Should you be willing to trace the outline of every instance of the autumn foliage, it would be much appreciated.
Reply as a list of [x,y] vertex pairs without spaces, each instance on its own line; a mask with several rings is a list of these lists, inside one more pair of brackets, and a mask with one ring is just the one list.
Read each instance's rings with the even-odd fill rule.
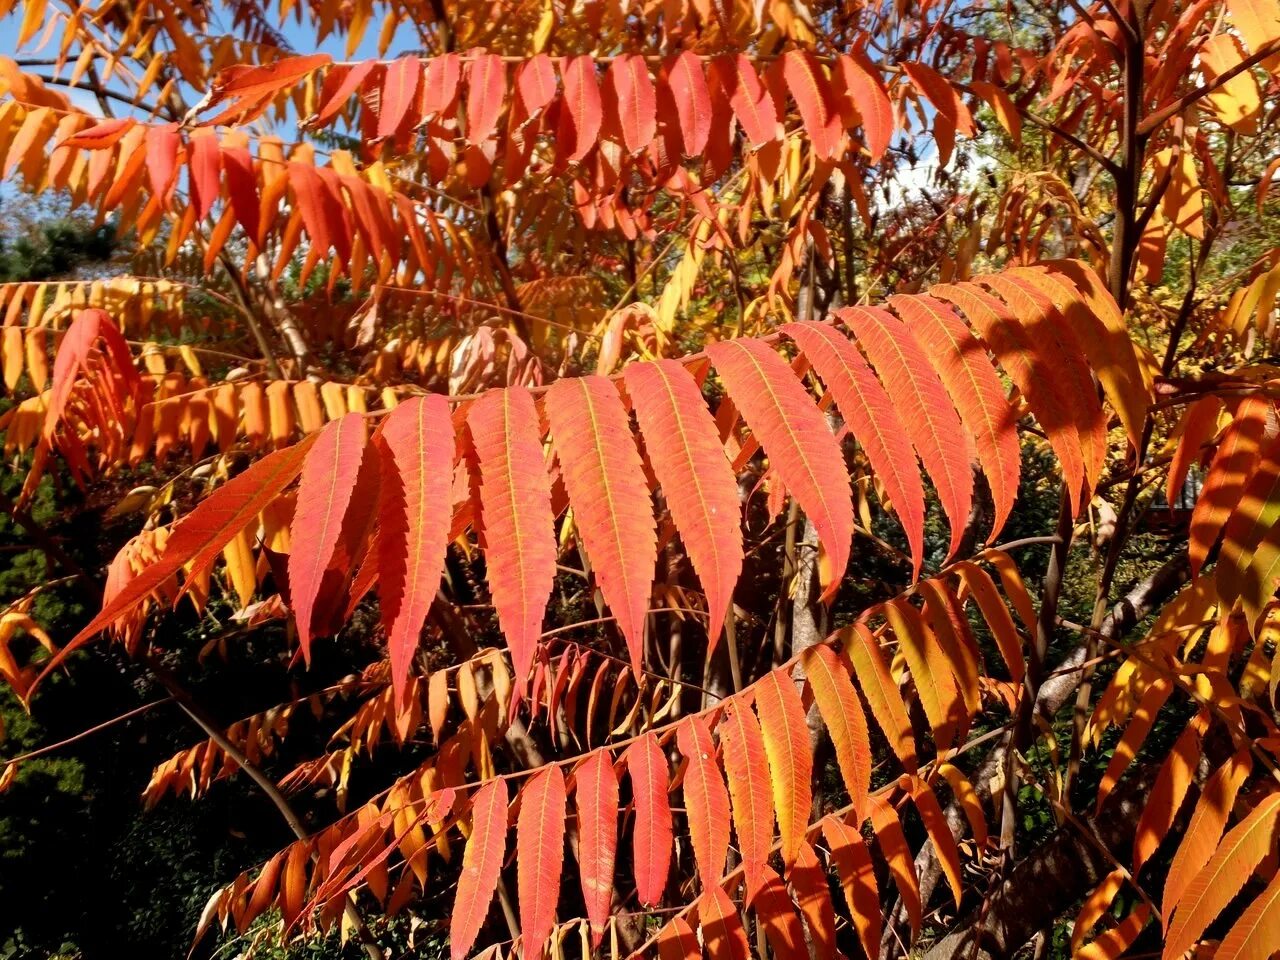
[[[759,2],[303,3],[0,0],[17,53],[0,58],[0,169],[7,185],[62,198],[132,238],[133,273],[0,285],[4,452],[24,483],[13,517],[50,478],[93,492],[120,485],[135,531],[104,571],[63,570],[102,599],[87,623],[58,636],[33,619],[31,595],[0,613],[0,676],[38,713],[42,683],[112,643],[153,670],[202,731],[140,786],[148,806],[246,775],[268,793],[297,838],[265,862],[221,879],[194,936],[294,941],[334,931],[383,957],[376,918],[412,914],[447,941],[451,956],[1007,957],[1036,938],[1059,955],[1265,958],[1280,950],[1280,735],[1276,727],[1280,671],[1280,416],[1275,363],[1280,246],[1270,182],[1280,170],[1280,7],[1275,0],[1102,0],[1086,5]],[[289,698],[228,725],[165,671],[166,624],[188,610],[279,638],[298,683]],[[310,667],[356,634],[381,651],[327,687],[310,680]],[[288,738],[303,712],[326,727],[327,748],[299,762]],[[201,658],[234,658],[234,641],[213,637]]]

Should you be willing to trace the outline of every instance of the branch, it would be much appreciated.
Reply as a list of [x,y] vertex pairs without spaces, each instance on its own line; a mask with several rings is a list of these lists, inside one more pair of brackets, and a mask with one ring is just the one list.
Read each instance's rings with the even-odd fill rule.
[[[227,738],[217,723],[205,712],[203,708],[154,655],[147,655],[146,664],[171,697],[226,755],[230,757],[273,803],[295,836],[301,840],[309,836],[307,829],[284,795],[272,780],[250,761],[240,748]],[[385,956],[360,914],[352,894],[348,893],[344,909],[345,915],[354,928],[366,954],[372,960],[385,960]]]
[[1263,60],[1273,55],[1280,54],[1280,37],[1276,37],[1231,68],[1147,117],[1138,125],[1137,132],[1144,136],[1148,135],[1171,117],[1181,112],[1192,104],[1222,87],[1236,76],[1256,65]]

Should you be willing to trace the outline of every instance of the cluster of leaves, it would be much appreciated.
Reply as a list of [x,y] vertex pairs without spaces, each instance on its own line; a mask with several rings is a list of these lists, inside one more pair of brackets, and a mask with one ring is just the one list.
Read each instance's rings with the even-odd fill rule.
[[[288,622],[287,656],[308,667],[345,631],[371,632],[386,652],[344,679],[220,729],[156,767],[144,797],[203,793],[242,770],[271,795],[298,839],[213,894],[200,925],[253,938],[341,929],[377,951],[361,909],[421,910],[447,930],[455,959],[474,949],[746,958],[750,939],[778,956],[884,954],[930,935],[937,956],[963,955],[992,917],[1009,952],[1079,902],[1069,948],[1109,958],[1148,943],[1169,960],[1214,939],[1218,958],[1268,957],[1276,941],[1275,593],[1280,574],[1280,452],[1272,366],[1280,248],[1271,246],[1207,289],[1211,252],[1241,218],[1267,213],[1279,111],[1280,10],[1272,0],[1072,5],[1072,12],[787,2],[536,5],[497,18],[462,4],[283,4],[315,37],[345,36],[348,60],[294,51],[257,9],[230,2],[226,37],[203,4],[73,7],[0,1],[22,45],[57,46],[51,67],[0,57],[0,171],[36,192],[60,192],[134,233],[162,277],[6,285],[1,340],[7,453],[29,457],[18,512],[56,461],[89,490],[126,470],[152,473],[126,500],[146,521],[109,566],[102,609],[70,639],[50,635],[21,598],[0,614],[0,672],[24,701],[105,631],[138,657],[166,647],[155,616],[187,596],[201,617],[223,596],[247,631]],[[1056,462],[1061,504],[1040,591],[1031,591],[998,534],[1014,522],[1027,452]],[[1189,476],[1204,480],[1173,558],[1115,608],[1117,572],[1155,483],[1181,504]],[[1091,870],[1028,905],[1018,879],[1074,831],[1092,838]],[[1099,556],[1088,624],[1066,621],[1059,599],[1082,516]],[[1006,149],[1013,169],[987,204],[962,181],[979,136]],[[315,757],[286,751],[302,713],[347,715]],[[204,332],[243,326],[238,355],[188,337],[187,304],[213,301]],[[942,189],[905,203],[898,176],[927,143]],[[331,789],[343,816],[308,834],[290,800]],[[394,742],[398,764],[389,786],[352,785],[352,766]],[[892,581],[866,590],[854,538],[902,562]],[[1019,866],[1019,804],[1041,803],[1052,826]],[[1183,264],[1172,308],[1148,285]],[[1059,665],[1047,662],[1061,629],[1083,638]],[[596,635],[554,653],[561,632],[594,626]],[[356,56],[379,13],[377,56]],[[202,496],[183,500],[175,461]],[[1160,607],[1139,641],[1123,634]],[[956,910],[935,904],[943,875]],[[1189,816],[1176,851],[1160,845]],[[275,787],[260,765],[288,766]],[[839,925],[829,880],[845,893]],[[983,762],[960,758],[998,740]],[[489,920],[500,902],[509,937]]]

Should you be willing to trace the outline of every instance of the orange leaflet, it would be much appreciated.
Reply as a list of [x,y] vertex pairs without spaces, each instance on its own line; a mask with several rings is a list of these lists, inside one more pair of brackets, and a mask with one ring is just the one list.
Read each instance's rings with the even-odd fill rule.
[[1083,486],[1084,472],[1080,441],[1067,389],[1052,363],[1041,360],[1029,335],[1005,304],[975,284],[937,284],[930,288],[930,294],[957,306],[977,328],[986,344],[1024,397],[1045,431],[1063,470],[1064,480],[1074,499]]
[[961,866],[954,836],[935,795],[929,785],[919,777],[908,777],[908,784],[913,801],[922,820],[952,891],[957,909],[959,911],[962,895]]
[[974,438],[978,458],[991,490],[995,511],[989,541],[994,541],[1008,518],[1017,495],[1021,453],[1016,430],[1016,414],[1006,398],[1004,388],[979,343],[966,325],[948,305],[931,296],[899,296],[889,298],[889,303],[904,320],[933,363],[965,426]]
[[1194,777],[1201,754],[1201,739],[1208,725],[1209,715],[1207,709],[1201,709],[1185,727],[1162,766],[1143,810],[1134,836],[1134,872],[1139,871],[1144,863],[1156,850],[1169,832]]
[[896,810],[886,801],[872,794],[869,799],[870,817],[883,855],[889,866],[890,873],[898,890],[903,905],[907,912],[912,931],[913,938],[918,935],[922,919],[922,911],[918,881],[913,856],[904,834]]
[[848,673],[833,651],[826,644],[817,644],[806,649],[801,656],[801,663],[813,690],[816,702],[833,741],[839,766],[854,809],[860,820],[865,814],[871,774],[871,749],[865,717]]
[[745,701],[734,699],[729,702],[718,730],[723,753],[723,763],[732,803],[732,817],[748,889],[753,888],[760,881],[767,862],[772,844],[774,821],[764,740],[755,716]]
[[804,708],[795,683],[785,670],[779,667],[756,683],[754,697],[770,771],[770,781],[781,839],[781,852],[785,865],[792,862],[804,837],[812,804],[811,781],[812,763]]
[[1020,683],[1025,673],[1025,661],[1019,636],[1011,612],[999,594],[991,577],[977,564],[966,560],[958,563],[952,568],[976,603],[984,620],[990,629],[1014,683]]
[[603,594],[625,638],[636,678],[642,670],[644,629],[657,550],[656,529],[649,489],[627,413],[612,381],[596,375],[555,381],[545,396],[545,407],[565,488],[574,507],[574,518]]
[[648,734],[628,747],[623,756],[631,782],[635,811],[635,825],[633,831],[633,862],[636,875],[637,893],[642,903],[655,904],[661,901],[669,870],[672,841],[672,820],[668,797],[668,772],[666,759],[654,735]]
[[1251,395],[1241,400],[1236,408],[1232,422],[1225,431],[1205,477],[1204,484],[1192,514],[1188,551],[1193,574],[1197,574],[1231,513],[1239,506],[1246,484],[1260,461],[1260,452],[1271,402]]
[[657,938],[657,944],[660,960],[701,960],[702,954],[701,946],[694,931],[682,917],[676,916],[663,927]]
[[859,940],[868,956],[878,955],[881,933],[881,914],[877,881],[869,850],[860,831],[829,815],[822,822],[823,834],[831,851],[831,855]]
[[826,874],[812,846],[805,840],[800,846],[797,856],[788,873],[787,877],[807,926],[815,948],[816,955],[820,957],[833,957],[837,956],[835,929],[835,917]]
[[1077,410],[1076,421],[1086,479],[1091,484],[1097,483],[1106,459],[1106,442],[1107,418],[1102,408],[1082,344],[1073,327],[1039,285],[1024,277],[996,274],[977,278],[984,286],[1005,299],[1026,330],[1037,352],[1040,364],[1054,364],[1067,390],[1066,396]]
[[454,432],[447,399],[439,394],[409,399],[393,409],[374,438],[381,462],[381,492],[378,566],[383,620],[387,633],[393,685],[398,702],[403,697],[412,659],[418,647],[420,632],[438,588],[447,545],[449,512],[441,507],[448,501],[454,454]]
[[1167,928],[1170,917],[1195,874],[1212,856],[1234,804],[1238,791],[1252,768],[1251,754],[1246,750],[1242,750],[1230,758],[1209,777],[1205,784],[1170,865],[1166,879],[1161,907],[1162,917]]
[[602,750],[592,753],[575,771],[575,798],[579,835],[579,857],[582,891],[594,943],[598,946],[610,914],[617,841],[618,783],[609,751]]
[[646,446],[647,453],[685,547],[707,595],[709,649],[714,651],[742,564],[741,512],[735,480],[713,419],[691,374],[676,360],[663,360],[652,363],[634,363],[625,368],[625,381]]
[[545,468],[540,425],[532,396],[522,388],[515,387],[488,392],[471,406],[466,417],[478,460],[481,480],[480,492],[485,533],[486,576],[501,625],[511,651],[517,696],[522,696],[540,637],[545,608],[554,583],[557,550],[549,477]]
[[494,778],[481,786],[473,799],[471,832],[466,842],[450,926],[450,948],[452,960],[460,960],[467,956],[486,917],[501,872],[506,846],[508,795],[506,781]]
[[1174,960],[1187,952],[1199,939],[1209,925],[1229,902],[1236,896],[1257,867],[1273,851],[1276,820],[1280,812],[1280,793],[1271,793],[1261,800],[1245,818],[1224,837],[1211,858],[1191,880],[1178,900],[1164,945],[1163,960]]
[[758,341],[742,339],[710,344],[706,350],[749,428],[763,446],[771,465],[813,523],[831,562],[825,576],[823,599],[830,602],[838,588],[848,562],[853,531],[853,511],[849,477],[841,452],[822,414],[789,365],[774,349]]
[[289,595],[297,626],[299,643],[305,660],[309,661],[313,613],[324,575],[341,536],[344,518],[361,469],[367,438],[364,417],[352,412],[330,422],[321,430],[303,465],[296,510],[291,526],[291,547],[288,562]]
[[517,877],[523,956],[529,959],[538,957],[554,925],[564,859],[564,838],[566,803],[565,781],[559,765],[549,764],[534,775],[521,793],[517,825]]
[[1166,500],[1171,505],[1179,502],[1182,498],[1185,481],[1192,464],[1198,461],[1204,453],[1203,447],[1217,434],[1219,416],[1223,408],[1222,400],[1215,396],[1204,396],[1191,404],[1182,418],[1181,427],[1182,434],[1170,463],[1166,489]]
[[1280,942],[1280,874],[1277,874],[1243,913],[1221,941],[1214,956],[1215,960],[1264,960],[1273,955],[1273,946]]
[[866,453],[868,459],[884,486],[893,508],[903,525],[913,559],[913,577],[918,577],[923,558],[924,490],[916,460],[907,431],[892,401],[862,355],[848,338],[825,322],[787,324],[782,329],[801,349],[833,396],[841,414]]
[[853,666],[852,670],[877,722],[893,750],[908,773],[915,773],[917,766],[914,737],[906,707],[898,687],[890,674],[881,654],[879,644],[867,626],[859,622],[842,632],[843,649]]
[[885,309],[861,307],[837,311],[839,318],[854,332],[898,410],[908,433],[937,490],[952,531],[949,555],[958,549],[972,500],[971,441],[938,376],[903,322]]
[[701,929],[707,952],[711,960],[748,960],[751,956],[740,917],[734,903],[717,884],[711,884],[697,902]]
[[704,890],[719,890],[718,882],[723,871],[728,847],[730,827],[730,802],[715,756],[715,748],[705,720],[696,715],[680,724],[677,734],[677,745],[687,761],[683,781],[683,789],[692,847]]
[[807,960],[809,955],[805,945],[803,930],[791,899],[778,875],[766,865],[761,872],[754,887],[748,882],[747,905],[752,909],[763,928],[770,947],[780,960]]

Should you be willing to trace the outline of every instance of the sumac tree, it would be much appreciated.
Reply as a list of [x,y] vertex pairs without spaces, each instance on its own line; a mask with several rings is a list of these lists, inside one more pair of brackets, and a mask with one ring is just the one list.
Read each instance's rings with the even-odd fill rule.
[[[1261,958],[1280,948],[1276,718],[1280,480],[1275,353],[1280,256],[1269,184],[1279,168],[1280,7],[1272,0],[973,5],[767,2],[289,3],[9,0],[0,10],[19,53],[0,59],[0,170],[27,190],[59,192],[135,239],[134,275],[2,285],[5,452],[25,475],[24,498],[52,471],[90,489],[129,476],[138,531],[107,568],[100,610],[75,636],[49,636],[24,599],[3,613],[0,673],[36,709],[41,678],[110,641],[155,669],[206,736],[155,769],[147,804],[247,774],[269,794],[298,839],[212,896],[196,936],[273,928],[286,939],[340,926],[381,957],[372,914],[411,911],[448,933],[452,957],[522,955],[1010,956],[1036,937],[1086,956]],[[252,630],[279,620],[302,694],[225,727],[160,665],[168,609],[228,604]],[[316,649],[353,630],[375,631],[383,655],[329,688],[307,683]],[[325,753],[275,769],[300,710],[332,725]],[[338,799],[327,827],[307,829],[293,806],[322,788]],[[376,753],[393,777],[373,788],[350,777]],[[1024,505],[1048,483],[1057,519]],[[1062,603],[1087,578],[1081,623]],[[237,655],[216,635],[206,654]]]

